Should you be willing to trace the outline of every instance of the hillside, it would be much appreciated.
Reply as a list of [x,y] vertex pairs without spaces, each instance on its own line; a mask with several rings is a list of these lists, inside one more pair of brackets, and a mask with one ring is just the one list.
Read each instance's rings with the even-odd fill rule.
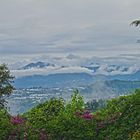
[[88,83],[86,84],[92,83],[93,79],[91,76],[91,75],[84,73],[65,73],[61,74],[52,74],[44,76],[45,75],[37,75],[22,77],[15,80],[15,87],[20,88],[37,87],[41,86],[42,87],[63,87],[68,86],[70,87],[80,85],[84,83]]
[[[8,102],[7,107],[11,107],[10,112],[11,113],[15,115],[19,113],[23,113],[26,112],[40,103],[42,103],[51,98],[56,97],[61,97],[65,99],[65,100],[69,100],[71,96],[72,92],[75,88],[79,90],[81,96],[83,96],[85,101],[89,101],[93,99],[108,99],[116,97],[122,95],[127,95],[135,91],[135,89],[139,88],[140,86],[140,81],[128,81],[114,80],[96,81],[92,82],[90,75],[79,74],[70,74],[72,75],[67,74],[65,75],[57,75],[47,76],[46,79],[44,77],[44,82],[38,78],[39,79],[32,82],[34,86],[31,86],[26,80],[26,77],[24,81],[27,86],[32,87],[30,88],[23,88],[15,90],[10,96],[6,98],[7,102]],[[40,83],[39,87],[37,85],[38,81],[40,81]],[[32,78],[29,79],[32,81]],[[37,86],[38,87],[34,87],[35,86]],[[57,87],[52,87],[55,86]],[[48,87],[50,88],[45,88]]]

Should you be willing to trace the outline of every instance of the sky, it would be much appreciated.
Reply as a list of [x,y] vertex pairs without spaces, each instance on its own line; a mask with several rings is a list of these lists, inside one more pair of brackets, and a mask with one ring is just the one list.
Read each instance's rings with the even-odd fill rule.
[[89,56],[94,57],[116,57],[122,55],[131,55],[139,57],[140,53],[140,44],[135,42],[140,39],[140,28],[132,27],[131,28],[130,23],[134,20],[140,18],[140,1],[138,0],[95,0],[0,0],[0,62],[10,63],[22,61],[32,60],[39,57],[44,56],[50,56],[54,57],[59,56],[65,56],[69,54],[72,54],[85,57]]

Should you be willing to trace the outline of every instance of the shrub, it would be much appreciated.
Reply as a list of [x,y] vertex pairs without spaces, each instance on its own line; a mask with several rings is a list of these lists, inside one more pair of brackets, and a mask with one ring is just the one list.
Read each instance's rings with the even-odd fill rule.
[[104,123],[104,128],[100,131],[99,138],[100,139],[106,138],[116,140],[126,140],[129,138],[129,134],[133,133],[134,132],[139,129],[140,119],[140,90],[136,90],[134,94],[113,99],[110,102],[109,100],[107,106],[103,111],[102,109],[101,113],[104,119],[103,121]]
[[137,131],[133,133],[132,138],[129,140],[140,140],[140,130],[137,130]]
[[67,104],[62,98],[58,99],[54,98],[39,105],[28,112],[22,115],[14,116],[10,116],[6,111],[2,110],[0,112],[0,117],[1,115],[0,121],[1,125],[0,126],[0,140],[19,140],[17,139],[26,140],[125,140],[139,140],[140,136],[140,90],[136,90],[135,94],[130,95],[116,98],[111,100],[107,103],[106,107],[95,112],[91,112],[86,109],[83,98],[79,95],[77,89],[70,100]]
[[[25,116],[28,118],[28,122],[32,128],[31,130],[30,128],[30,139],[35,139],[32,136],[33,131],[38,131],[36,134],[36,139],[40,139],[39,138],[40,136],[40,132],[42,131],[42,128],[44,132],[43,132],[48,138],[53,139],[59,140],[60,139],[74,139],[78,140],[87,138],[88,139],[92,139],[95,134],[94,128],[96,123],[92,116],[92,114],[85,112],[84,111],[84,102],[82,97],[80,96],[79,95],[77,90],[75,90],[70,102],[66,104],[65,104],[64,100],[60,99],[50,99],[52,100],[46,102],[43,104],[41,104],[24,115]],[[77,117],[76,112],[81,112],[82,114],[82,116],[78,116]]]
[[10,121],[10,116],[7,112],[6,110],[2,109],[0,111],[0,140],[5,140],[5,137],[8,136],[8,135],[11,131],[13,128],[13,127]]

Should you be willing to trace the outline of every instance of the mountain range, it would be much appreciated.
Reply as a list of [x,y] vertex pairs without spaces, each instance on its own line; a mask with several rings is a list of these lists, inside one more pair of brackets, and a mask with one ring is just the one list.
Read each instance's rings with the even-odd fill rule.
[[[16,74],[20,75],[16,77],[14,85],[16,89],[12,95],[7,99],[10,107],[13,106],[12,112],[26,112],[30,108],[50,98],[57,97],[62,97],[67,100],[70,99],[73,89],[79,89],[80,93],[85,99],[87,101],[94,99],[104,99],[113,98],[122,95],[126,95],[134,91],[135,89],[140,88],[140,71],[138,67],[125,65],[96,63],[93,62],[76,65],[59,65],[55,63],[50,62],[50,63],[39,61],[33,62],[25,65],[16,70],[14,70]],[[67,58],[70,60],[74,60],[72,55]]]
[[[93,83],[97,81],[116,80],[127,81],[140,81],[140,71],[137,67],[133,66],[129,66],[110,64],[91,63],[77,66],[68,66],[58,65],[51,63],[47,63],[39,61],[38,62],[30,63],[16,70],[17,74],[19,72],[24,73],[24,76],[20,76],[15,79],[15,87],[19,88],[34,87],[76,87],[82,85],[88,85]],[[28,74],[30,75],[25,75]]]
[[20,68],[19,70],[24,70],[36,68],[48,68],[46,67],[50,66],[54,67],[55,65],[50,63],[46,63],[39,61],[40,62],[30,63]]
[[[25,70],[42,69],[47,69],[49,67],[53,67],[54,69],[56,68],[60,68],[60,69],[68,67],[68,68],[71,67],[77,68],[76,67],[83,69],[81,68],[84,68],[92,72],[93,73],[98,74],[102,74],[107,75],[107,74],[111,75],[122,74],[128,74],[133,73],[139,70],[140,70],[140,69],[137,65],[137,67],[134,65],[128,65],[110,64],[94,63],[93,62],[81,64],[70,64],[72,65],[66,64],[68,65],[58,64],[51,63],[39,61],[38,62],[34,62],[33,64],[33,62],[25,65],[17,69],[20,70]],[[69,60],[70,59],[69,57],[71,56],[68,56]]]
[[59,74],[41,75],[35,75],[22,77],[15,80],[15,87],[19,88],[34,87],[68,87],[76,87],[82,85],[86,85],[91,84],[97,81],[115,80],[126,81],[140,81],[140,71],[137,72],[133,74],[119,75],[112,75],[108,76],[102,75],[92,75],[85,73],[63,73]]

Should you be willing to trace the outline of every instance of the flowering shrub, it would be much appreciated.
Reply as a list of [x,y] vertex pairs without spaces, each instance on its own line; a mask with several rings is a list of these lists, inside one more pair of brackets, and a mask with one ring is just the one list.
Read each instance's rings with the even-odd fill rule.
[[[23,115],[10,117],[8,113],[4,110],[0,110],[0,140],[86,140],[139,140],[140,134],[139,136],[140,124],[140,90],[138,90],[133,94],[128,96],[116,98],[109,101],[106,107],[95,112],[91,112],[86,109],[83,99],[75,90],[74,94],[69,102],[65,103],[63,99],[52,99],[44,103],[39,105]],[[27,118],[26,120],[23,118]]]
[[11,119],[11,123],[15,125],[19,125],[23,124],[25,120],[23,118],[18,115],[19,116],[12,116]]
[[86,120],[92,120],[94,116],[93,117],[93,113],[92,115],[91,112],[84,110],[86,111],[80,112],[77,111],[75,114],[77,117],[80,117]]
[[82,116],[85,120],[89,120],[93,119],[93,115],[89,112],[84,112],[83,116]]

